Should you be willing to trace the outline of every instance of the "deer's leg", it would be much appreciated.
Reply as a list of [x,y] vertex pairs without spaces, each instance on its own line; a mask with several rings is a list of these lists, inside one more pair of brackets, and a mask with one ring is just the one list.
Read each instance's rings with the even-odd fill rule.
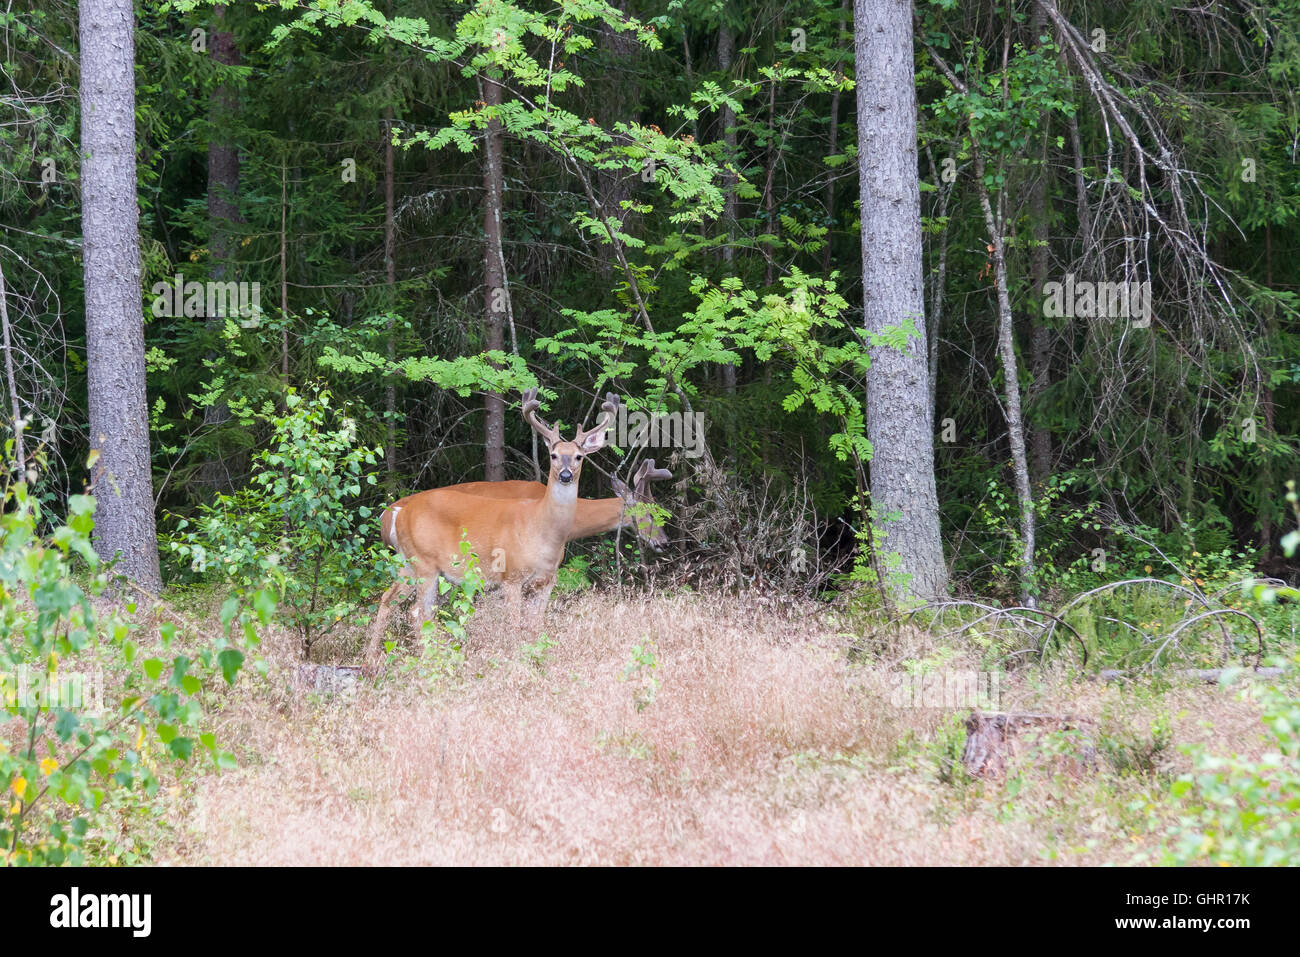
[[426,578],[418,593],[419,599],[412,609],[412,620],[418,636],[422,632],[424,624],[434,616],[436,608],[442,604],[443,597],[440,585],[442,578],[441,572],[435,571]]
[[521,612],[523,600],[523,588],[522,583],[508,582],[502,582],[502,588],[504,592],[512,623],[517,629],[521,623]]
[[381,598],[373,620],[369,629],[369,637],[364,657],[366,667],[370,669],[376,668],[380,661],[383,638],[391,611],[391,605],[407,586],[407,583],[399,579],[385,591]]
[[533,591],[527,603],[531,630],[540,633],[543,627],[545,611],[551,593],[555,585],[555,579],[553,578],[548,581],[540,583]]

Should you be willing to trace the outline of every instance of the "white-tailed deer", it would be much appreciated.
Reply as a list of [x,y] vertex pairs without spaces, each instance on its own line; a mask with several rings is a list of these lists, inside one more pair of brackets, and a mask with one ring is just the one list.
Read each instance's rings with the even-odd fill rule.
[[[638,507],[655,503],[648,482],[673,478],[669,469],[656,468],[654,459],[646,459],[638,468],[631,488],[617,478],[610,479],[617,496],[597,499],[578,498],[575,510],[574,524],[568,535],[568,542],[620,529],[633,529],[640,540],[655,551],[660,551],[668,542],[667,536],[648,509]],[[547,486],[539,482],[519,480],[496,482],[469,482],[416,494],[420,496],[434,496],[444,491],[501,499],[538,499],[546,494]],[[390,524],[387,511],[384,518],[384,542],[395,547],[395,542],[389,540],[387,530]],[[392,506],[399,507],[416,496],[409,496]]]
[[[608,393],[592,430],[579,429],[573,441],[565,441],[556,429],[540,419],[536,389],[523,393],[523,417],[546,442],[550,460],[549,478],[541,497],[503,498],[469,494],[451,489],[438,489],[411,495],[390,507],[382,517],[384,540],[398,549],[407,563],[406,575],[420,580],[421,599],[416,613],[421,627],[439,598],[439,576],[460,583],[466,568],[460,545],[464,536],[479,559],[479,569],[488,585],[504,587],[515,621],[519,621],[525,587],[531,590],[530,602],[540,619],[546,605],[576,517],[578,481],[584,457],[605,447],[607,428],[617,415],[618,398]],[[405,591],[405,582],[398,581],[383,594],[372,626],[366,654],[368,664],[377,664],[392,601]]]

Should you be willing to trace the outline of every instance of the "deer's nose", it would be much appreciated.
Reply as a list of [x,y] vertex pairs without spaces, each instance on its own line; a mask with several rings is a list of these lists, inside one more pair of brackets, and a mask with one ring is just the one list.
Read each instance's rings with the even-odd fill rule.
[[559,472],[559,477],[562,482],[566,484],[572,481],[573,475],[572,471],[566,467]]

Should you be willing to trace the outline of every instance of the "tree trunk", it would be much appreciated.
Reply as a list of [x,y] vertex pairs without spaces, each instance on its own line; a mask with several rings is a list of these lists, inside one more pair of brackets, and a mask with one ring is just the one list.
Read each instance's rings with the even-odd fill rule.
[[1046,116],[1044,116],[1043,163],[1031,189],[1030,208],[1034,246],[1031,255],[1032,295],[1028,298],[1034,308],[1029,317],[1030,341],[1030,381],[1027,398],[1030,409],[1037,414],[1039,423],[1030,432],[1031,454],[1030,461],[1035,482],[1041,486],[1050,478],[1052,462],[1051,434],[1042,423],[1043,411],[1037,407],[1050,384],[1051,331],[1042,312],[1042,294],[1049,277],[1050,261],[1049,209]]
[[977,144],[974,149],[976,183],[991,244],[998,310],[998,345],[1004,377],[1004,405],[1014,478],[1020,510],[1021,550],[1021,603],[1034,608],[1033,593],[1036,525],[1026,452],[1017,360],[1014,341],[1013,318],[1009,295],[1001,210],[994,211],[985,181],[985,165]]
[[[986,182],[986,166],[974,124],[970,126],[971,148],[975,169],[975,180],[989,238],[998,309],[998,348],[1004,376],[1004,413],[1007,423],[1014,478],[1020,510],[1021,540],[1021,564],[1020,571],[1022,604],[1035,608],[1033,593],[1035,570],[1035,515],[1027,460],[1012,312],[1009,291],[1003,230],[1005,223],[1004,202],[1005,190],[999,191],[995,210]],[[962,94],[967,94],[967,86],[932,52],[933,58],[952,86]],[[1005,78],[1010,42],[1008,37],[1003,56],[1003,74]],[[1004,78],[1003,96],[1006,103],[1007,92]]]
[[[830,275],[832,260],[832,245],[836,179],[833,170],[826,185],[826,211],[828,230],[826,237],[826,245],[823,252],[823,272]],[[840,119],[840,106],[841,92],[837,86],[832,95],[829,120],[829,155],[838,155],[838,130]],[[835,44],[837,50],[841,44],[850,7],[850,0],[842,0],[838,29]]]
[[[773,76],[769,81],[769,91],[767,145],[765,159],[766,173],[763,194],[765,217],[765,232],[770,236],[775,236],[776,230],[774,198],[774,180],[776,161],[775,120],[776,80]],[[764,287],[771,287],[774,282],[774,246],[769,243],[765,255]]]
[[[386,110],[383,124],[385,157],[384,194],[385,205],[384,238],[385,277],[389,311],[396,309],[395,220],[394,186],[395,174],[394,153],[392,139],[394,112],[390,105]],[[385,449],[386,479],[389,493],[395,493],[397,467],[396,448],[396,387],[390,371],[385,393],[385,420],[386,426]],[[395,361],[394,322],[390,317],[386,326],[386,352],[390,364]]]
[[[1259,511],[1260,520],[1259,546],[1266,558],[1273,550],[1273,533],[1272,518],[1276,488],[1272,453],[1266,448],[1261,455]],[[1270,440],[1274,439],[1276,414],[1275,397],[1270,375],[1263,376],[1261,402],[1263,417],[1263,434]],[[1266,341],[1270,350],[1276,349],[1279,329],[1276,303],[1271,301],[1266,304],[1265,323]],[[1271,223],[1266,223],[1264,231],[1265,287],[1273,289],[1272,246]]]
[[917,330],[904,350],[872,345],[866,386],[868,435],[874,449],[870,465],[871,493],[880,550],[899,555],[898,572],[908,577],[904,583],[888,578],[884,585],[896,596],[938,597],[946,591],[947,573],[940,536],[929,400],[923,288],[922,239],[917,157],[915,76],[911,0],[854,0],[864,304],[864,324],[869,335],[911,319]]
[[1081,242],[1086,246],[1092,242],[1092,221],[1085,178],[1083,149],[1076,116],[1070,115],[1067,120],[1074,160],[1074,168],[1073,172],[1076,195],[1076,212]]
[[[736,177],[729,173],[724,178],[724,203],[723,218],[727,233],[727,240],[722,251],[725,274],[729,277],[735,275],[735,235],[738,207],[736,192]],[[723,106],[720,119],[722,124],[726,163],[737,164],[737,138],[735,112],[728,106]],[[719,25],[718,42],[718,55],[719,69],[725,74],[730,70],[733,61],[735,38],[731,27],[724,22]],[[734,393],[736,388],[736,368],[734,364],[725,364],[719,367],[722,389],[728,393]]]
[[[504,284],[501,221],[503,194],[502,148],[502,130],[498,120],[490,119],[486,133],[484,183],[486,196],[484,207],[485,246],[484,251],[486,350],[504,351],[505,288]],[[505,401],[499,393],[485,393],[485,476],[488,481],[503,481],[505,477]],[[483,84],[484,101],[489,107],[501,105],[503,89],[497,84],[486,78]]]
[[[1050,112],[1042,113],[1042,137],[1041,164],[1031,189],[1030,199],[1033,245],[1031,256],[1032,291],[1029,299],[1035,311],[1029,315],[1030,343],[1030,382],[1027,395],[1029,408],[1037,417],[1039,424],[1030,431],[1030,462],[1033,480],[1041,487],[1052,474],[1051,432],[1041,423],[1045,417],[1039,405],[1050,383],[1052,331],[1043,315],[1041,299],[1050,271],[1050,203],[1048,155]],[[1036,44],[1047,29],[1046,17],[1040,6],[1036,5],[1031,20],[1032,39]]]
[[[946,273],[949,241],[949,231],[945,222],[938,235],[939,248],[935,254],[936,261],[931,291],[927,333],[928,357],[927,361],[928,377],[928,397],[932,427],[937,423],[937,381],[939,357],[939,343],[946,290]],[[940,167],[928,145],[926,149],[937,192],[935,219],[942,221],[946,220],[953,185],[944,183]]]
[[140,586],[156,593],[161,587],[155,523],[147,402],[135,150],[132,0],[83,0],[80,6],[82,153],[81,177],[88,371],[89,443],[100,454],[92,472],[92,487],[97,499],[95,536],[98,553],[105,559],[120,557],[117,570]]
[[[229,140],[229,123],[238,109],[238,92],[233,86],[222,83],[213,89],[209,103],[209,116],[213,132],[208,151],[208,209],[210,225],[209,247],[212,264],[210,275],[213,282],[223,282],[236,278],[231,265],[234,227],[240,222],[238,200],[240,184],[240,161],[237,147]],[[199,469],[199,481],[205,490],[228,491],[233,487],[231,462],[218,436],[213,452]],[[214,63],[230,67],[239,64],[239,53],[232,33],[222,29],[227,8],[220,4],[213,9],[213,28],[210,35],[209,54]],[[220,399],[203,409],[204,426],[215,431],[230,419],[229,406]],[[223,328],[225,318],[220,316],[208,316],[206,320],[210,335]]]
[[282,159],[281,184],[282,188],[281,201],[280,248],[279,254],[281,279],[280,286],[280,306],[282,326],[281,337],[281,374],[283,385],[287,390],[289,373],[289,340],[288,336],[289,320],[287,294],[287,155]]
[[23,418],[13,360],[13,343],[7,305],[7,291],[2,261],[0,261],[0,346],[4,353],[4,364],[7,393],[10,405],[12,429],[14,436],[14,468],[19,481],[26,481],[27,459],[25,448]]

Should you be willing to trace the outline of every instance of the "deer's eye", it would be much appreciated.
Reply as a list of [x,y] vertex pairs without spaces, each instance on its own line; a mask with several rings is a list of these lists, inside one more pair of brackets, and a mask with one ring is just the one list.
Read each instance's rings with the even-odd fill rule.
[[575,456],[575,460],[577,461],[581,461],[583,457],[581,454],[579,454]]
[[551,456],[550,456],[552,460],[557,460],[559,456],[555,453],[551,453]]

